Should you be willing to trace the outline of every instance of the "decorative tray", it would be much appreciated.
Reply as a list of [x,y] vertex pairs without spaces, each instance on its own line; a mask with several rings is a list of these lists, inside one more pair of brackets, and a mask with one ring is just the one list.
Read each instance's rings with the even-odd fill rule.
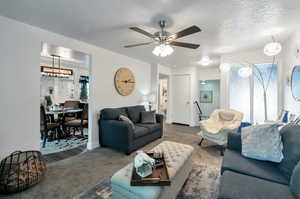
[[131,179],[131,186],[170,186],[171,184],[168,171],[163,153],[161,158],[153,158],[153,153],[147,153],[151,158],[155,159],[156,162],[158,162],[162,163],[162,165],[158,167],[153,168],[153,170],[152,174],[144,178],[140,177],[136,172],[136,169],[133,167]]

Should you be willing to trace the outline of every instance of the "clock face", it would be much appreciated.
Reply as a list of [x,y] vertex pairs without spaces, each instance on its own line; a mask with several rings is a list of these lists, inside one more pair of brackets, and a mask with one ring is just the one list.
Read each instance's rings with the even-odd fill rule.
[[131,70],[127,68],[121,68],[116,72],[114,82],[115,80],[115,85],[116,89],[120,95],[125,96],[126,96],[130,95],[133,91],[135,87],[135,79],[133,74]]

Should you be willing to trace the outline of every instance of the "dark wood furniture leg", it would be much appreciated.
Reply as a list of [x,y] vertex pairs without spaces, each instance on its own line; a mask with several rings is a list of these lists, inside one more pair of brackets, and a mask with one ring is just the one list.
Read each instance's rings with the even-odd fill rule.
[[204,141],[204,139],[203,137],[199,143],[200,147],[201,146],[203,141]]

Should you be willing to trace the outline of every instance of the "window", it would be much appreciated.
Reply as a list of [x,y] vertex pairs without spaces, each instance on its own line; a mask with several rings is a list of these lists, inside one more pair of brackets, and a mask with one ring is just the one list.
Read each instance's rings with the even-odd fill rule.
[[[264,105],[263,88],[261,84],[257,78],[260,78],[256,69],[253,69],[253,74],[248,78],[243,78],[239,76],[238,72],[241,67],[232,67],[230,73],[230,108],[233,109],[238,110],[244,113],[244,121],[248,121],[256,123],[263,123],[265,119],[264,112]],[[277,74],[277,65],[267,64],[256,64],[256,66],[261,72],[262,77],[265,83],[268,87],[266,95],[267,103],[267,112],[268,120],[276,120],[278,117],[278,97]]]

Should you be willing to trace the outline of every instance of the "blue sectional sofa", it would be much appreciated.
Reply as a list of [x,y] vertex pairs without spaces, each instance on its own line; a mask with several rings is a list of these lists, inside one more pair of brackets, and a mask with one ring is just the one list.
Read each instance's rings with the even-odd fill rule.
[[[106,108],[100,111],[99,128],[99,137],[101,146],[108,147],[125,152],[128,156],[132,152],[149,143],[153,141],[162,137],[163,133],[163,115],[156,114],[156,119],[157,123],[153,124],[145,124],[141,123],[141,112],[145,111],[144,106],[134,106],[118,108]],[[134,124],[134,129],[127,121],[120,121],[118,117],[121,115],[127,116]]]
[[229,133],[228,140],[228,145],[224,155],[221,171],[221,182],[219,192],[218,199],[300,199],[300,125],[287,125],[280,130],[284,148],[283,150],[284,158],[281,163],[276,163],[246,158],[241,153],[242,146],[241,145],[241,136],[236,133]]

